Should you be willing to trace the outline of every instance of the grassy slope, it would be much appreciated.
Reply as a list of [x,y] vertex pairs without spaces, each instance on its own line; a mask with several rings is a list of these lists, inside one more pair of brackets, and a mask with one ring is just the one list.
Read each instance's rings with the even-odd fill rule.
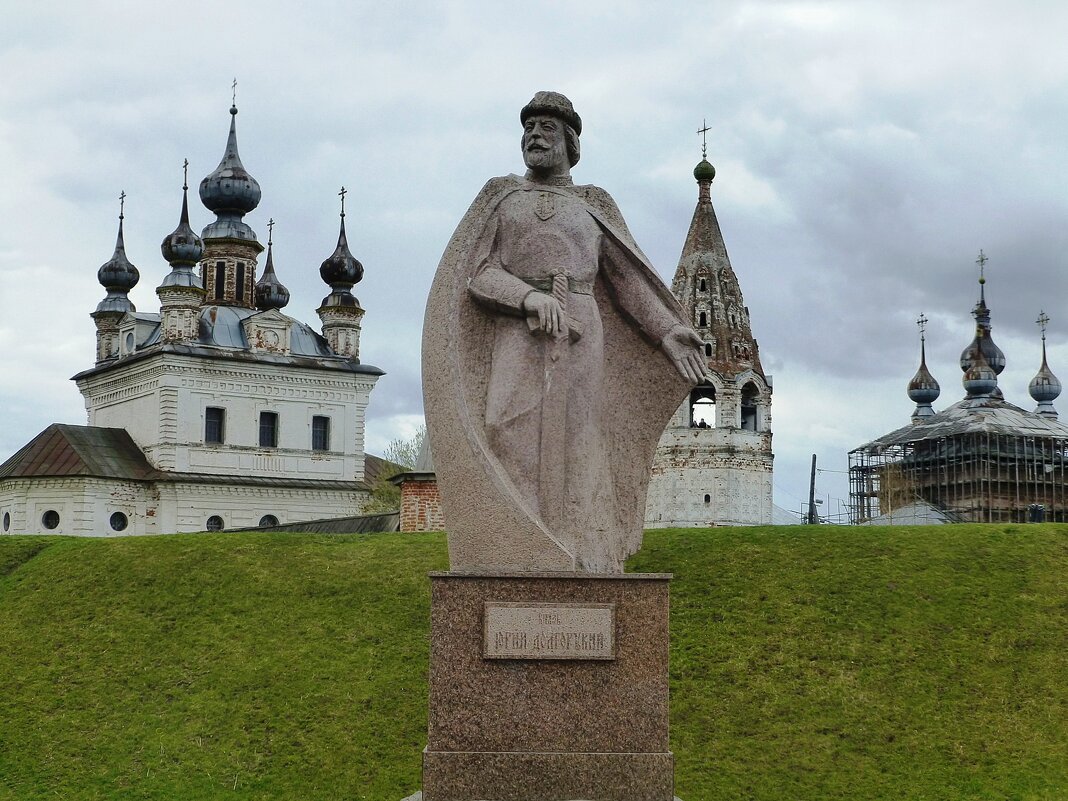
[[[367,799],[397,801],[419,785],[419,751],[424,744],[429,570],[446,567],[442,535],[309,536],[276,534],[77,540],[61,538],[0,538],[0,799]],[[677,759],[677,792],[686,801],[721,799],[1065,799],[1068,789],[1068,528],[1051,526],[955,526],[911,529],[743,529],[653,532],[629,569],[676,573],[672,589],[672,740]]]

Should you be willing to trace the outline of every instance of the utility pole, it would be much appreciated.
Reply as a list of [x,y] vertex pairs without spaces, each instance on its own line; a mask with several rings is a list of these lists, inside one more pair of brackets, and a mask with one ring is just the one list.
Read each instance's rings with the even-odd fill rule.
[[811,462],[810,485],[809,501],[808,524],[814,525],[819,523],[819,518],[816,510],[815,495],[816,465],[817,457],[813,453]]

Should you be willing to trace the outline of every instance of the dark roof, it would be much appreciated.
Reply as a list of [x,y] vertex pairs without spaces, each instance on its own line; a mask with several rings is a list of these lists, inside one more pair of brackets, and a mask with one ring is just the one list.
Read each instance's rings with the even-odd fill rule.
[[1068,439],[1068,427],[1056,420],[1020,408],[1000,398],[980,397],[961,400],[942,411],[913,424],[905,426],[852,450],[852,452],[909,444],[922,441],[975,433],[1026,437]]
[[364,480],[370,486],[381,478],[391,476],[406,470],[404,466],[383,458],[368,453],[365,454],[364,473]]
[[87,476],[128,480],[152,480],[160,475],[152,466],[125,429],[106,428],[60,424],[52,424],[0,466],[0,478],[56,476]]
[[227,529],[228,532],[245,531],[261,531],[324,534],[336,534],[394,532],[399,530],[399,512],[384,513],[338,518],[324,519],[244,529]]

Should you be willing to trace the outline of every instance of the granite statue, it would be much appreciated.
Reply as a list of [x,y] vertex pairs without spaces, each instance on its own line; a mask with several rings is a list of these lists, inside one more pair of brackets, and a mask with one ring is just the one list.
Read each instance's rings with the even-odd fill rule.
[[656,443],[668,419],[705,370],[700,341],[682,309],[633,240],[616,205],[605,189],[573,184],[570,172],[580,158],[581,119],[567,98],[555,92],[538,92],[520,113],[525,174],[492,178],[476,197],[444,252],[429,297],[423,332],[423,377],[425,410],[449,540],[451,570],[622,572],[623,560],[640,547],[647,483]]

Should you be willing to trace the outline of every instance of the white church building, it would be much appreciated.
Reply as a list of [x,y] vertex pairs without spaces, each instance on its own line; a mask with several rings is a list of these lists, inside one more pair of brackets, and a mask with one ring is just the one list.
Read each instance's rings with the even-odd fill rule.
[[0,466],[0,534],[44,533],[101,536],[220,530],[358,515],[369,497],[369,478],[381,460],[364,455],[364,424],[369,395],[383,371],[359,360],[362,308],[350,290],[363,276],[363,266],[351,255],[345,234],[343,193],[339,239],[333,254],[322,263],[320,274],[330,290],[318,309],[322,333],[283,313],[290,294],[276,276],[270,236],[262,276],[257,279],[258,260],[265,248],[243,218],[260,204],[260,185],[242,166],[237,144],[234,106],[223,161],[199,184],[200,201],[215,216],[198,237],[190,227],[186,185],[178,228],[164,238],[160,249],[170,268],[158,285],[159,313],[138,313],[127,296],[140,278],[124,249],[122,211],[114,255],[97,272],[107,294],[91,315],[97,328],[96,363],[73,377],[86,402],[88,426],[52,424]]

